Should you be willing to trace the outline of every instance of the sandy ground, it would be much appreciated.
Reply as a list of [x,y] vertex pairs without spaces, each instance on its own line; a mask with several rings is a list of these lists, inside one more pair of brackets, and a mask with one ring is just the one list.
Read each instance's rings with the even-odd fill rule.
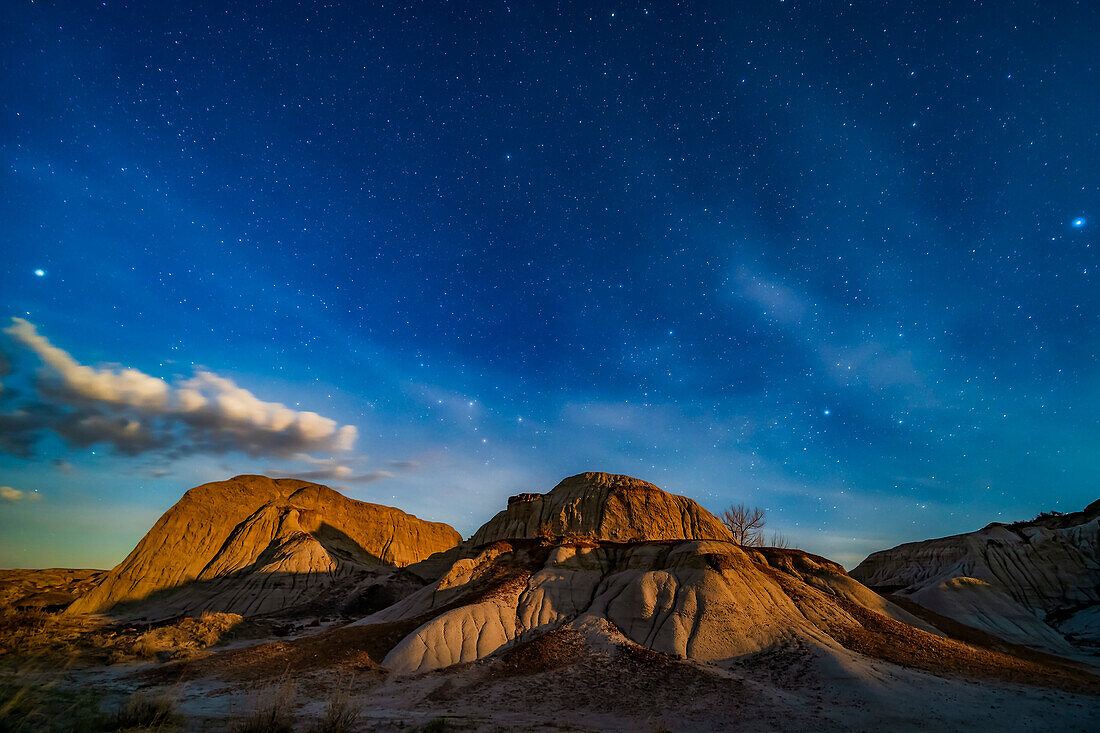
[[[230,731],[239,720],[278,695],[285,697],[298,730],[323,716],[329,700],[343,690],[362,712],[353,730],[386,731],[418,729],[492,731],[516,730],[641,731],[741,730],[745,731],[916,730],[1030,730],[1091,731],[1100,729],[1100,697],[1053,689],[940,676],[855,654],[792,646],[768,650],[724,668],[669,658],[611,636],[595,639],[570,629],[563,629],[494,657],[426,674],[398,676],[383,671],[364,654],[334,654],[317,639],[270,639],[181,662],[133,662],[59,670],[52,667],[5,664],[3,674],[9,690],[19,683],[74,695],[94,691],[95,703],[104,714],[116,708],[136,689],[161,690],[175,700],[178,730]],[[265,645],[277,648],[303,644],[319,656],[313,664],[280,669],[276,655],[258,653]]]

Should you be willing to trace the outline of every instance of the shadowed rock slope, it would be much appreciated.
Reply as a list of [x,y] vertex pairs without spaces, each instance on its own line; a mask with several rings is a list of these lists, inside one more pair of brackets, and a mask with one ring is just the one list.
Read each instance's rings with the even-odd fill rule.
[[128,617],[161,618],[207,610],[252,614],[265,613],[310,601],[340,578],[366,574],[382,568],[412,564],[458,544],[462,537],[447,524],[421,520],[398,509],[352,500],[327,487],[298,480],[248,475],[195,487],[161,517],[124,561],[110,571],[96,587],[69,606],[68,613],[106,613]]
[[899,594],[936,613],[1011,641],[1068,656],[1100,652],[1100,500],[1089,505],[1084,511],[1061,515],[1041,515],[1033,521],[1010,524],[993,523],[976,532],[912,543],[873,553],[850,573],[868,586]]

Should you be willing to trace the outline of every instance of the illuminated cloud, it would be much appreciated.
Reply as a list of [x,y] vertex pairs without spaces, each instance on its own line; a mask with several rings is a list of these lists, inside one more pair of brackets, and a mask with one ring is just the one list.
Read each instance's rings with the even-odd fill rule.
[[16,317],[5,331],[16,341],[36,354],[47,368],[51,387],[57,388],[62,395],[84,398],[90,401],[158,410],[164,408],[168,400],[170,388],[163,380],[147,375],[136,369],[98,369],[80,364],[65,351],[52,345],[47,339],[39,334],[34,324]]
[[0,486],[0,501],[7,503],[14,503],[24,501],[37,501],[42,497],[36,492],[30,492],[19,490],[9,486]]
[[324,452],[346,452],[353,448],[358,436],[356,427],[349,425],[341,426],[334,420],[309,411],[295,411],[279,403],[263,401],[231,380],[201,370],[191,379],[184,381],[174,393],[173,413],[178,420],[187,425],[194,439],[214,450],[239,450],[254,455]]
[[0,450],[28,457],[41,433],[52,432],[74,447],[85,447],[101,443],[111,444],[119,453],[132,455],[160,449],[176,457],[199,452],[224,453],[237,450],[253,456],[348,452],[356,445],[357,429],[310,411],[296,411],[280,403],[264,401],[230,379],[202,370],[174,385],[133,368],[100,368],[84,365],[40,334],[33,323],[15,317],[5,331],[15,343],[36,354],[43,364],[36,381],[39,399],[0,416]]

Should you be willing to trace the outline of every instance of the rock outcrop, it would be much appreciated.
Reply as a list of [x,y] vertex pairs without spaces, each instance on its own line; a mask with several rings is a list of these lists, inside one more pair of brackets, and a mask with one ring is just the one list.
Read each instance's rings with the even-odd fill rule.
[[533,539],[542,535],[558,537],[576,535],[607,542],[631,542],[655,540],[731,540],[730,533],[720,521],[691,499],[668,493],[650,483],[624,475],[590,472],[567,478],[546,494],[528,493],[511,497],[506,508],[478,530],[470,541],[471,546],[478,547],[503,539]]
[[835,563],[795,550],[743,548],[733,542],[722,523],[690,499],[669,494],[651,484],[625,476],[589,473],[567,479],[547,494],[521,494],[476,533],[441,576],[429,560],[435,581],[355,625],[409,629],[383,659],[384,666],[402,673],[427,671],[486,657],[564,627],[615,629],[632,642],[656,651],[701,662],[725,664],[777,645],[801,645],[839,652],[838,629],[859,628],[858,612],[870,613],[936,634],[933,628],[853,580]]
[[95,588],[75,601],[66,612],[75,614],[107,612],[116,615],[162,618],[205,610],[249,614],[265,613],[310,601],[338,578],[412,564],[458,544],[462,537],[447,524],[421,520],[398,509],[352,500],[327,487],[297,480],[248,475],[195,487],[161,517],[124,561],[108,573]]
[[932,611],[1014,642],[1069,656],[1100,651],[1100,547],[1100,500],[1080,512],[1062,515],[1042,515],[1033,521],[1010,524],[993,523],[976,532],[906,544],[872,554],[850,573],[866,585],[904,596]]
[[798,644],[836,651],[842,647],[834,637],[838,629],[861,628],[853,606],[934,633],[933,628],[849,578],[838,564],[797,551],[744,549],[729,541],[689,541],[544,546],[532,541],[502,541],[486,547],[477,557],[460,560],[445,577],[357,624],[364,625],[422,620],[420,625],[392,648],[382,663],[397,672],[420,672],[475,660],[570,624],[609,623],[636,644],[673,656],[722,665],[775,646]]

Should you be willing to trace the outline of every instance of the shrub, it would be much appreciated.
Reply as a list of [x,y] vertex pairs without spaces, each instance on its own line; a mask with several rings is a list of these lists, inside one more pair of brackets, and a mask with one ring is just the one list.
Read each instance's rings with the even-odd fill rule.
[[175,704],[169,695],[163,692],[155,693],[139,690],[126,699],[122,704],[116,714],[114,722],[115,729],[122,730],[137,728],[145,730],[157,730],[173,725],[175,721]]
[[351,700],[350,690],[342,689],[336,691],[329,699],[325,714],[308,729],[312,733],[347,733],[352,730],[355,724],[362,715],[363,709],[361,705]]
[[251,712],[232,729],[238,733],[293,733],[294,728],[293,705],[296,690],[293,681],[287,680],[280,685],[262,692],[254,699]]

